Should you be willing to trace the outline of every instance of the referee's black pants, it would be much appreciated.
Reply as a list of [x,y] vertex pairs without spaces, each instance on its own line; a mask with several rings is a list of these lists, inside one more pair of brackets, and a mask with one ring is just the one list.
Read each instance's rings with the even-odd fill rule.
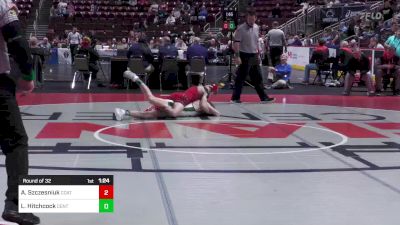
[[238,68],[237,75],[235,81],[235,86],[231,100],[240,100],[242,89],[247,76],[249,75],[252,83],[253,84],[258,95],[261,101],[266,100],[268,97],[264,91],[262,75],[261,70],[259,63],[259,59],[257,59],[258,55],[256,54],[252,54],[248,53],[240,52],[240,57],[242,64]]
[[283,53],[283,46],[270,46],[270,61],[271,59],[270,65],[272,65],[274,67],[280,63],[280,57]]
[[5,162],[8,179],[7,182],[8,188],[6,192],[6,201],[18,204],[18,180],[20,175],[28,175],[28,137],[23,124],[19,108],[16,99],[16,85],[14,81],[2,74],[0,74],[0,147],[6,158]]
[[71,60],[72,64],[73,62],[74,64],[75,56],[77,53],[79,45],[77,44],[70,44]]

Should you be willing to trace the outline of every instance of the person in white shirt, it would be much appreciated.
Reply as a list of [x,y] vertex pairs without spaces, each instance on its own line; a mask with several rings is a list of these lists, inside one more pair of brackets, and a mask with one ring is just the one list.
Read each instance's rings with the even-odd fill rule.
[[181,17],[181,13],[179,8],[174,8],[173,12],[172,10],[172,15],[173,15],[175,19],[179,19]]
[[76,27],[73,27],[73,29],[68,35],[68,43],[70,47],[71,55],[72,65],[74,62],[74,58],[76,54],[79,45],[80,45],[82,38],[81,34],[78,32]]
[[175,46],[178,50],[182,50],[186,51],[188,47],[187,46],[185,42],[180,38],[177,38],[176,41]]
[[167,19],[166,21],[166,25],[175,25],[176,19],[175,21],[175,17],[171,14]]
[[371,37],[370,40],[370,42],[368,47],[372,49],[384,49],[384,46],[377,41],[379,40],[375,37]]
[[42,41],[39,46],[42,48],[44,48],[48,51],[50,52],[51,48],[51,44],[49,42],[47,37],[44,37]]
[[66,0],[63,0],[59,2],[58,5],[58,11],[59,11],[61,15],[65,15],[67,14],[67,10],[68,4],[64,1]]

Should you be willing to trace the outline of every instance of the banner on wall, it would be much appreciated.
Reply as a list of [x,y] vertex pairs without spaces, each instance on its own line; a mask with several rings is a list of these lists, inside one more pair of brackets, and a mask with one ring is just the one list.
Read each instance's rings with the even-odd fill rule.
[[305,65],[309,64],[310,54],[310,48],[308,47],[289,47],[291,46],[287,47],[288,63],[288,64],[293,66],[294,68],[298,68],[300,69],[305,67]]
[[358,5],[360,6],[348,6],[342,7],[342,14],[341,18],[343,19],[356,16],[362,14],[362,10],[363,11],[367,9],[367,6],[363,5]]
[[328,24],[335,23],[339,22],[340,20],[342,9],[340,8],[322,8],[320,12],[321,12],[321,19],[322,23]]
[[58,63],[61,64],[71,64],[71,53],[69,48],[58,48]]

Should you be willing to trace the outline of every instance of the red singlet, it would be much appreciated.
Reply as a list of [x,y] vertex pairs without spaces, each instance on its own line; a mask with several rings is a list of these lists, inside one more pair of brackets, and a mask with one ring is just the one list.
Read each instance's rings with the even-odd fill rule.
[[[169,97],[165,98],[171,100],[175,103],[180,103],[184,106],[186,106],[198,100],[200,100],[201,97],[199,93],[198,92],[197,86],[193,86],[183,92],[178,92],[172,93]],[[144,111],[160,110],[162,109],[159,107],[153,106],[152,105]]]
[[201,97],[198,91],[198,87],[197,86],[193,86],[183,92],[176,92],[171,94],[168,98],[176,103],[180,103],[184,106],[185,106],[196,101],[196,100],[200,100]]

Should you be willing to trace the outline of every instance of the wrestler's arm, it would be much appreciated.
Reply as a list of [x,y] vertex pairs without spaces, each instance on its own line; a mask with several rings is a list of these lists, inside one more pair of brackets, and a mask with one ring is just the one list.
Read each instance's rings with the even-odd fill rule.
[[220,112],[217,110],[208,102],[207,97],[208,96],[204,95],[203,96],[200,100],[200,105],[199,103],[200,111],[203,112],[204,112],[210,115],[219,116],[220,116]]

